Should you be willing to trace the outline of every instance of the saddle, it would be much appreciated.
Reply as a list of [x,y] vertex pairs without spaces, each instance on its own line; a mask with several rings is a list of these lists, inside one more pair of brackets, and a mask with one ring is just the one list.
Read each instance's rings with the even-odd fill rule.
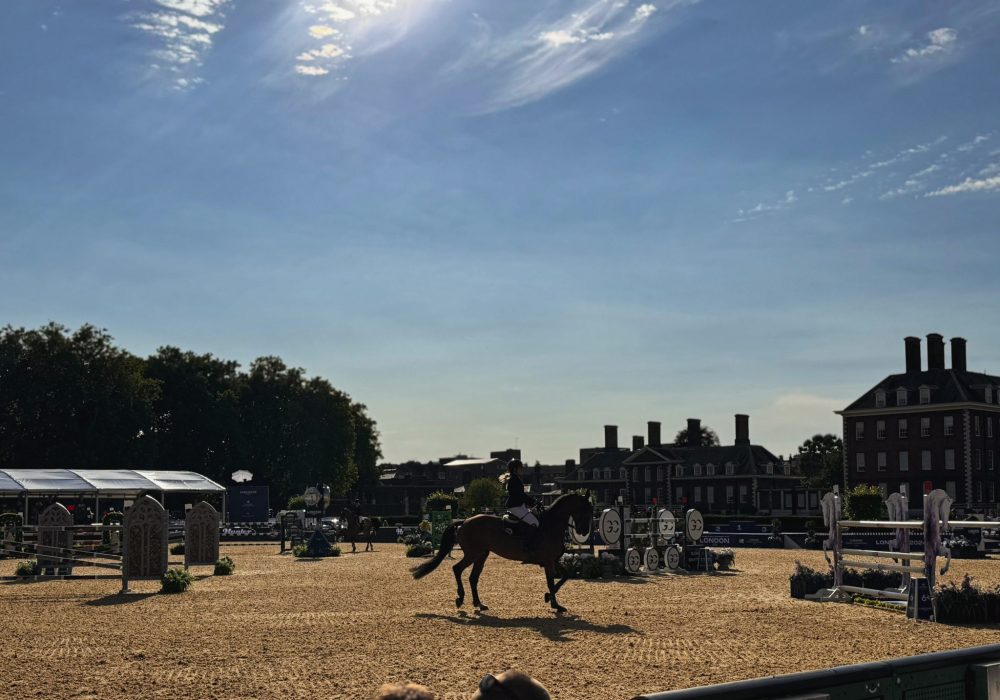
[[529,524],[508,511],[502,516],[505,532],[509,535],[526,536],[536,531],[537,527]]

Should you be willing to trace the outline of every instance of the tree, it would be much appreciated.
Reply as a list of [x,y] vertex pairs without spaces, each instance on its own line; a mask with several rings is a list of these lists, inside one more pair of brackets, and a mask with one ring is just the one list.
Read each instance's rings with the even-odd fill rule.
[[438,490],[428,495],[426,499],[426,509],[428,512],[433,511],[444,511],[446,506],[450,506],[453,516],[457,515],[460,503],[458,497],[451,493]]
[[887,508],[884,502],[882,492],[878,486],[860,484],[851,489],[844,500],[844,514],[846,519],[859,520],[879,520],[887,517]]
[[806,440],[798,449],[798,463],[800,472],[806,479],[807,486],[828,489],[834,484],[840,484],[843,480],[843,442],[841,438],[832,434],[817,434]]
[[482,508],[497,508],[501,506],[505,498],[505,492],[498,479],[488,478],[479,478],[468,484],[462,501],[463,510],[470,513],[478,512]]
[[[700,447],[708,447],[717,446],[721,443],[716,433],[709,426],[701,426],[700,430],[701,434],[699,444]],[[676,435],[674,441],[674,446],[687,446],[688,431],[687,428],[682,428]]]

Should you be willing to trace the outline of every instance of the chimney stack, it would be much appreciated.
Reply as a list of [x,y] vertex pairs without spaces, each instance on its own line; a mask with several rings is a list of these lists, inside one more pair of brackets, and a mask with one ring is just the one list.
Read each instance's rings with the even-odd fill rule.
[[687,418],[687,446],[692,447],[700,446],[701,438],[701,432],[700,419],[694,418]]
[[950,340],[951,346],[951,359],[952,369],[965,372],[967,370],[966,349],[966,338],[955,337]]
[[735,445],[750,445],[749,430],[749,416],[744,414],[735,414]]
[[932,333],[927,335],[928,370],[941,370],[945,369],[945,362],[944,357],[945,353],[943,336],[936,333]]
[[575,470],[576,466],[576,460],[572,459],[566,459],[564,466],[564,475],[568,476]]
[[658,446],[662,444],[661,439],[661,424],[657,421],[647,421],[647,427],[648,445],[653,446]]
[[904,338],[906,365],[906,373],[913,373],[921,371],[921,348],[920,350],[921,340],[917,337],[909,336]]
[[644,446],[644,440],[643,436],[639,435],[634,435],[632,439],[632,450],[637,451],[642,450]]
[[604,426],[605,436],[605,451],[612,452],[618,450],[617,430],[617,426],[611,425]]

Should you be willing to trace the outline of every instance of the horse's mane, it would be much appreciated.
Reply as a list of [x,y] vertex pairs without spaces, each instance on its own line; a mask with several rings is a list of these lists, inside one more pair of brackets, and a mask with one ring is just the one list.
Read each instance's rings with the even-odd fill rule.
[[570,500],[583,499],[589,503],[589,499],[581,494],[575,493],[568,493],[559,496],[552,504],[541,513],[540,520],[544,520],[555,516],[552,514],[560,513]]

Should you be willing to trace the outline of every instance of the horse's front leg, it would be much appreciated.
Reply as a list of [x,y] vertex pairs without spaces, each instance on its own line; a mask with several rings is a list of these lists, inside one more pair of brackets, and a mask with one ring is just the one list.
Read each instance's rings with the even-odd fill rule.
[[558,613],[566,612],[566,609],[557,602],[556,595],[558,588],[555,584],[555,573],[553,564],[549,564],[545,566],[545,573],[548,590],[548,593],[545,598],[550,604],[553,610]]

